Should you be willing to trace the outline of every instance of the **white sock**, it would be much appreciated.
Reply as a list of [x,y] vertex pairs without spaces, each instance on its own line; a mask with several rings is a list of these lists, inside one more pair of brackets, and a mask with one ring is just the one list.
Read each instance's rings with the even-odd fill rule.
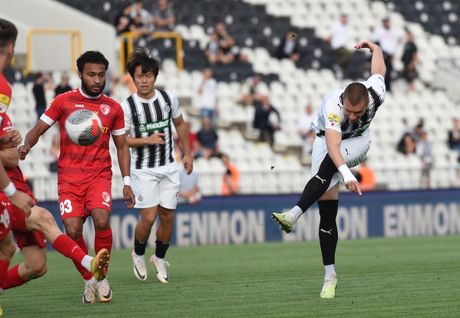
[[324,266],[325,270],[325,280],[326,280],[333,277],[334,278],[336,277],[335,264],[330,264],[332,265],[326,265]]
[[95,285],[99,282],[93,277],[89,280],[87,280],[87,283],[93,285]]
[[89,271],[91,271],[91,262],[93,259],[94,258],[88,255],[87,255],[85,256],[84,257],[81,262],[81,265],[87,269]]
[[299,217],[303,214],[303,210],[298,206],[297,205],[293,207],[288,213],[293,216],[295,222],[296,221],[297,221]]

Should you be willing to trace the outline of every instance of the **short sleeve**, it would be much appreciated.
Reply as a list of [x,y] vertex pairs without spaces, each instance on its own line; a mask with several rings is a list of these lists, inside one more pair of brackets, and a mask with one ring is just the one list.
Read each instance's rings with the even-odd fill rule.
[[128,102],[126,100],[122,103],[121,104],[124,116],[124,120],[125,130],[128,133],[133,126],[133,124],[131,110]]
[[325,107],[322,107],[321,114],[323,118],[325,125],[325,129],[331,129],[341,133],[341,121],[343,120],[344,116],[342,109],[343,108],[339,106],[339,102],[332,97],[330,97],[326,102]]
[[378,99],[379,105],[383,103],[385,97],[386,91],[385,82],[384,77],[380,74],[373,74],[364,84],[367,88],[369,90],[370,96],[374,102],[375,103]]
[[59,120],[62,115],[63,105],[63,99],[65,95],[63,95],[56,97],[51,103],[51,104],[42,115],[40,118],[43,121],[47,124],[51,126],[57,121]]
[[1,121],[0,128],[0,137],[5,135],[8,132],[14,129],[13,125],[9,117],[6,113],[2,113],[1,116],[3,117]]
[[120,104],[116,103],[115,105],[116,111],[114,120],[111,132],[112,135],[117,136],[125,134],[125,122],[124,113],[122,108]]
[[171,102],[172,103],[171,108],[171,112],[172,118],[177,118],[181,116],[181,112],[179,106],[179,102],[177,96],[169,94],[172,97]]

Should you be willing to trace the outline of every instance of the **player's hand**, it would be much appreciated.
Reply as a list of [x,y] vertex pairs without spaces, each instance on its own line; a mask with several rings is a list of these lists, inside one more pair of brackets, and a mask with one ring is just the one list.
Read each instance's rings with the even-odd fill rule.
[[5,135],[0,138],[0,150],[16,147],[21,143],[22,139],[21,135],[20,135],[19,131],[15,130],[10,130],[12,131],[8,131]]
[[25,159],[27,155],[30,151],[30,146],[23,145],[18,148],[19,156],[20,159],[23,160]]
[[17,190],[13,196],[9,197],[10,200],[12,204],[23,211],[24,211],[25,215],[28,216],[31,214],[31,208],[35,205],[34,201],[30,196],[25,193],[21,191]]
[[185,171],[189,174],[193,171],[193,159],[191,155],[192,154],[185,154],[183,158],[182,159]]
[[131,186],[125,185],[123,188],[123,194],[125,203],[128,208],[133,208],[135,204],[135,196],[132,190]]
[[352,192],[356,192],[360,195],[362,195],[362,192],[359,184],[358,181],[350,181],[345,184],[347,189]]
[[373,43],[374,42],[367,40],[365,40],[360,42],[355,45],[355,49],[361,49],[366,48],[370,50],[372,52],[377,46],[378,48],[377,44]]
[[164,138],[165,134],[163,133],[155,133],[146,138],[147,140],[147,144],[150,145],[161,144],[165,144]]

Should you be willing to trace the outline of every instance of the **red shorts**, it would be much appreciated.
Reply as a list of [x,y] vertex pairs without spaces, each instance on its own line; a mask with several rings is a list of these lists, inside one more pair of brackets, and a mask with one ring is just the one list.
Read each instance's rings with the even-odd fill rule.
[[103,178],[98,178],[86,183],[81,184],[63,183],[59,184],[58,191],[58,201],[62,220],[76,217],[85,218],[89,216],[91,211],[96,208],[103,209],[110,212],[112,207],[111,186],[111,179]]
[[[21,249],[27,246],[32,246],[36,245],[42,248],[46,248],[47,242],[44,234],[38,231],[31,231],[27,229],[26,222],[26,217],[23,211],[13,205],[8,201],[2,201],[0,206],[9,212],[9,219],[10,227],[13,232],[17,245]],[[2,221],[5,215],[4,213],[3,216],[0,216],[0,232],[3,232],[3,223]],[[3,234],[0,234],[0,239],[4,238]]]

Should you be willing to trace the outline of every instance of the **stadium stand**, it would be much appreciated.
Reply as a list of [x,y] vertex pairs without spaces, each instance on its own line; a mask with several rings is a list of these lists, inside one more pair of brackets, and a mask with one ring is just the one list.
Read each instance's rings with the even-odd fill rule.
[[[408,26],[415,36],[420,55],[419,78],[415,81],[417,91],[408,93],[405,83],[398,80],[372,124],[373,146],[369,154],[369,165],[374,168],[380,186],[391,190],[419,188],[421,162],[415,155],[405,156],[395,150],[404,127],[401,119],[406,118],[412,127],[422,117],[433,144],[435,159],[432,181],[432,187],[449,187],[451,177],[454,173],[458,154],[448,149],[446,142],[449,127],[445,119],[458,116],[455,105],[460,97],[454,88],[450,94],[437,86],[442,86],[438,67],[441,62],[459,67],[460,51],[458,45],[459,31],[454,27],[459,11],[458,4],[448,0],[438,4],[431,1],[371,1],[363,0],[339,1],[290,0],[182,1],[173,2],[176,19],[175,29],[184,39],[184,71],[180,72],[174,62],[175,52],[170,40],[148,40],[140,44],[149,48],[162,59],[162,69],[157,84],[176,93],[195,128],[199,126],[196,83],[200,81],[202,68],[208,65],[204,52],[210,29],[219,21],[224,21],[236,40],[236,50],[247,55],[247,62],[238,61],[224,65],[216,65],[214,69],[218,83],[219,106],[218,131],[222,151],[228,153],[241,171],[240,191],[244,194],[259,193],[292,193],[301,191],[310,169],[299,161],[302,142],[297,133],[297,121],[307,101],[317,109],[325,92],[352,79],[362,79],[370,75],[366,72],[367,54],[355,54],[347,71],[343,75],[335,66],[327,40],[330,24],[342,13],[350,14],[350,47],[360,39],[369,37],[377,21],[386,16],[391,16],[392,24],[398,27]],[[270,101],[280,110],[283,124],[281,130],[275,134],[275,143],[272,149],[267,143],[254,141],[254,132],[251,126],[255,108],[237,103],[243,81],[255,73],[260,73],[268,85]],[[47,153],[51,140],[51,132],[32,151],[30,160],[21,163],[26,174],[32,180],[39,199],[56,199],[55,178],[47,169]],[[35,112],[30,107],[32,99],[30,84],[15,83],[11,114],[19,130],[23,132],[31,128],[36,119]],[[206,160],[199,158],[195,165],[200,177],[200,185],[203,195],[214,195],[219,193],[221,178],[224,169],[219,159]],[[93,2],[70,0],[59,1],[111,24],[124,2],[116,0]],[[299,36],[301,58],[296,64],[289,60],[279,60],[273,57],[273,50],[287,30],[294,30]],[[119,85],[113,96],[121,101],[130,93]],[[114,197],[120,197],[121,180],[114,178]],[[401,70],[401,47],[395,57],[395,69]],[[150,8],[155,1],[145,1],[145,7]],[[78,85],[78,78],[72,76],[74,86]],[[114,175],[119,176],[119,170],[115,167]],[[425,21],[424,14],[432,18]],[[412,7],[421,13],[416,15]]]

